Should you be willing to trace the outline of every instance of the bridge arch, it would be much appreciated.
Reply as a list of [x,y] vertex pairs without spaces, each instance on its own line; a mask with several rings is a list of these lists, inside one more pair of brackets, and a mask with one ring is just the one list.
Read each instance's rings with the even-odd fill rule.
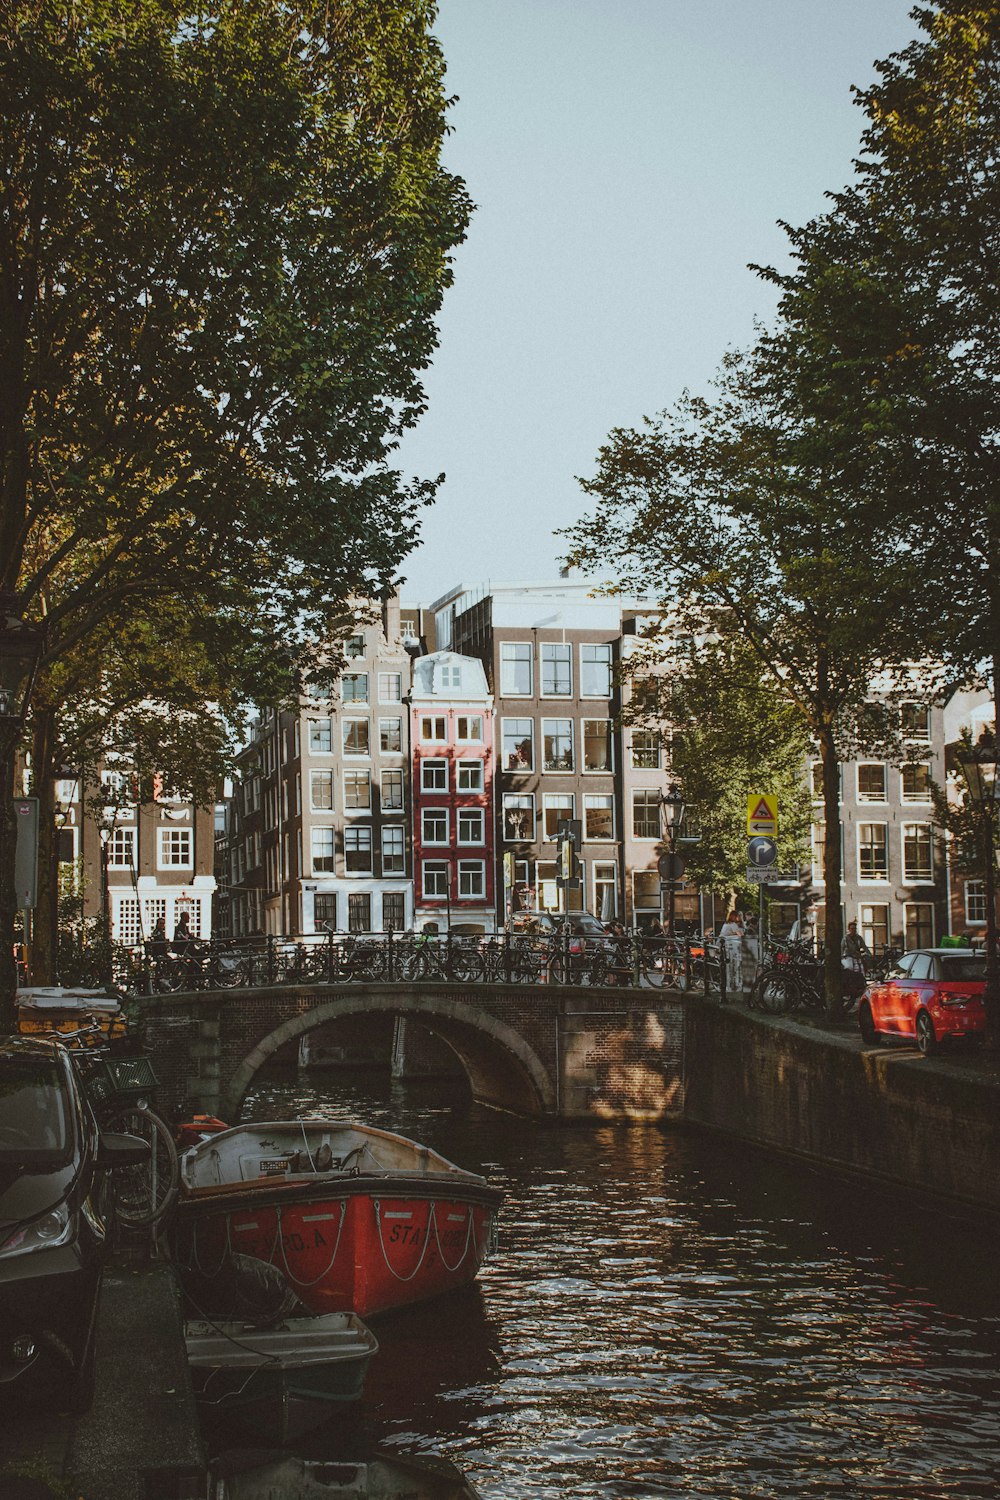
[[232,1070],[222,1103],[224,1119],[237,1120],[243,1100],[257,1072],[283,1047],[324,1024],[351,1016],[386,1013],[421,1022],[452,1049],[468,1074],[475,1099],[530,1116],[556,1112],[558,1103],[551,1077],[538,1056],[519,1032],[477,1005],[443,995],[408,992],[403,1001],[397,992],[380,995],[368,988],[364,994],[343,995],[316,1004],[307,1011],[290,1016],[261,1038]]

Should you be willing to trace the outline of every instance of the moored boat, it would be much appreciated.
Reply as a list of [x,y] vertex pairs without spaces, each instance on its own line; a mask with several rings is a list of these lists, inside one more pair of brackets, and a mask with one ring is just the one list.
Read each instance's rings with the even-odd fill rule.
[[234,1414],[245,1428],[283,1443],[327,1421],[337,1406],[360,1400],[368,1368],[379,1346],[374,1335],[360,1319],[348,1312],[308,1318],[291,1318],[264,1329],[244,1322],[188,1320],[183,1331],[197,1400]]
[[243,1124],[202,1141],[181,1156],[181,1195],[178,1207],[178,1259],[199,1278],[200,1287],[225,1276],[234,1255],[246,1256],[278,1267],[301,1302],[314,1313],[353,1311],[363,1318],[390,1308],[435,1296],[472,1281],[493,1242],[501,1193],[479,1175],[460,1168],[427,1147],[395,1134],[353,1122],[310,1118],[296,1121]]
[[336,1500],[479,1500],[479,1492],[461,1470],[447,1460],[427,1456],[417,1457],[379,1449],[366,1463],[325,1463],[266,1453],[224,1454],[213,1466],[212,1500]]

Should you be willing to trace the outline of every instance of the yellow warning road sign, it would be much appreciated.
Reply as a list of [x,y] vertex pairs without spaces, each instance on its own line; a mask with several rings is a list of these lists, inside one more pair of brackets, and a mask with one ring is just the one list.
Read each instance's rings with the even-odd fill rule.
[[776,836],[778,829],[778,800],[776,796],[765,794],[748,794],[747,803],[747,835],[762,835],[772,837]]

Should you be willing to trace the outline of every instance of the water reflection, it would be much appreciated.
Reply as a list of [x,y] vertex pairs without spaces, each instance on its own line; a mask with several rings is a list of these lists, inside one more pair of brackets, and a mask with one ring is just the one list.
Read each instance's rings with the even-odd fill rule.
[[376,1327],[383,1348],[369,1379],[360,1427],[347,1438],[331,1429],[314,1437],[313,1455],[334,1454],[346,1441],[375,1441],[446,1454],[472,1473],[486,1500],[571,1496],[607,1500],[682,1497],[883,1497],[887,1500],[995,1497],[1000,1466],[1000,1298],[990,1235],[714,1138],[633,1126],[557,1127],[482,1111],[433,1087],[403,1088],[379,1077],[343,1084],[328,1078],[272,1080],[248,1101],[247,1113],[265,1119],[321,1106],[423,1139],[464,1166],[485,1171],[506,1190],[499,1251],[468,1293],[385,1316]]

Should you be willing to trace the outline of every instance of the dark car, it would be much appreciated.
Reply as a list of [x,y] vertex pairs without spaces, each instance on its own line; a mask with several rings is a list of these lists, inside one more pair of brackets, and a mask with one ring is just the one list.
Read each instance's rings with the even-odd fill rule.
[[864,1041],[870,1045],[885,1037],[914,1041],[923,1054],[930,1055],[942,1041],[974,1037],[982,1039],[986,1026],[984,996],[986,973],[986,955],[956,948],[927,948],[904,953],[883,980],[870,982],[859,1007],[858,1023]]
[[64,1410],[87,1411],[93,1396],[96,1316],[107,1233],[96,1201],[106,1168],[143,1161],[149,1147],[131,1137],[100,1134],[67,1051],[53,1042],[13,1037],[0,1040],[0,1403],[17,1396],[54,1398]]

